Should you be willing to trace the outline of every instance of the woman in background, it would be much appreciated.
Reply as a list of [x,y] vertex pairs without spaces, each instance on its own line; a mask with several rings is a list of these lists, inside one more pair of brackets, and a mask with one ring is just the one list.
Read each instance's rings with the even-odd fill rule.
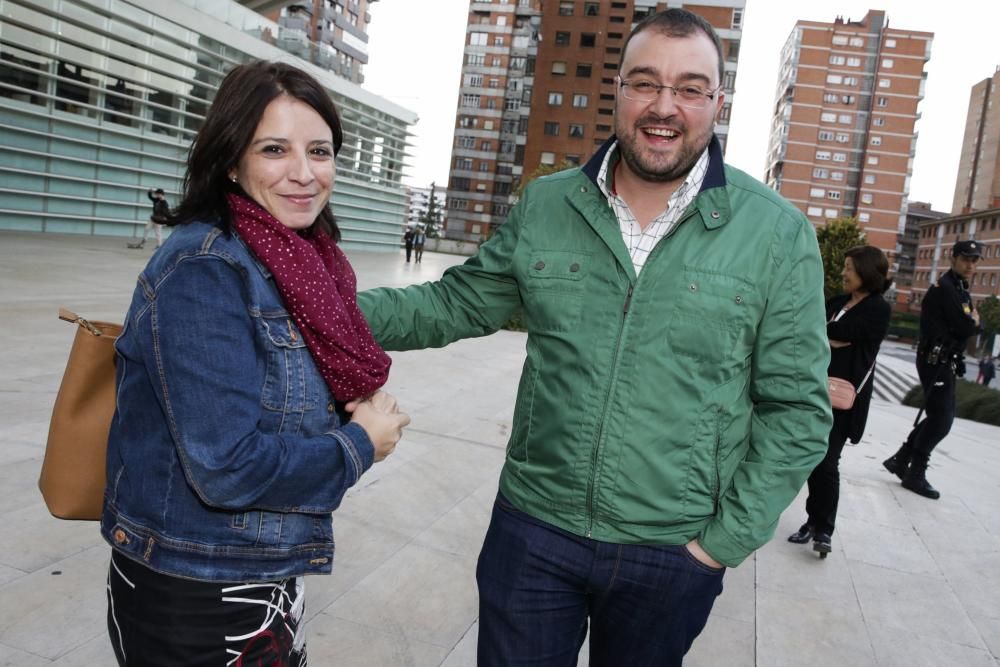
[[831,354],[827,375],[848,380],[857,389],[857,397],[849,410],[833,409],[834,421],[829,435],[827,455],[808,478],[807,521],[787,541],[801,545],[813,540],[813,549],[823,555],[831,551],[840,491],[839,460],[846,441],[857,444],[863,435],[873,388],[875,362],[881,343],[888,331],[891,308],[882,295],[893,282],[888,276],[889,263],[883,252],[874,246],[865,245],[852,248],[846,252],[842,275],[844,294],[829,299],[826,305]]

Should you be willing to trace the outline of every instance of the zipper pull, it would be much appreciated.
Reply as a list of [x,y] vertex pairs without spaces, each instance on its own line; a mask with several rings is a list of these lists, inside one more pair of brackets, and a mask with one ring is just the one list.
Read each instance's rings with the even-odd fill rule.
[[627,293],[623,309],[623,315],[628,313],[633,292],[633,287],[630,283]]

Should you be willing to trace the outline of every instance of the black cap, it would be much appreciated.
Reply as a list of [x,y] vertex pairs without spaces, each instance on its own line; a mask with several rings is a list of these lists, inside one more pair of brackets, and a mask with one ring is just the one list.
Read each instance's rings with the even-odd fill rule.
[[965,241],[960,241],[955,243],[952,250],[952,256],[956,257],[960,256],[981,258],[981,244],[972,240],[967,240]]

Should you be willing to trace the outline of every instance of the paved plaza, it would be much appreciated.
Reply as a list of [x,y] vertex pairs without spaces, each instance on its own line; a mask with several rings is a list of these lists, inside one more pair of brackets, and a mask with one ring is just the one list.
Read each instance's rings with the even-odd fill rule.
[[[809,549],[784,541],[804,521],[804,492],[780,520],[774,540],[725,577],[725,589],[706,628],[685,662],[692,666],[791,665],[1000,665],[1000,428],[959,420],[936,452],[928,476],[943,495],[932,502],[906,491],[880,465],[906,435],[916,410],[876,399],[863,443],[844,450],[841,506],[833,554],[821,562]],[[478,599],[473,575],[502,464],[525,343],[524,333],[501,332],[486,338],[463,341],[442,350],[396,353],[388,389],[413,419],[394,455],[367,472],[333,517],[338,546],[333,576],[307,578],[308,660],[315,667],[474,666]],[[120,320],[129,302],[134,281],[152,250],[126,250],[125,239],[0,232],[0,502],[0,520],[7,528],[0,546],[0,666],[102,667],[115,664],[105,631],[105,580],[109,553],[94,522],[64,522],[49,516],[36,487],[51,408],[75,329],[55,317],[60,305],[94,319]],[[464,258],[427,252],[422,264],[404,264],[401,253],[349,252],[362,288],[428,281]]]

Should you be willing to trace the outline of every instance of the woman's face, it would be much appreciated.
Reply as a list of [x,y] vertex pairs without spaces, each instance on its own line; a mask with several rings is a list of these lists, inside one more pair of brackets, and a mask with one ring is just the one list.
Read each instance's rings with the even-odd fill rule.
[[329,201],[335,174],[334,151],[331,128],[313,108],[297,99],[284,94],[275,99],[266,107],[249,146],[240,158],[237,169],[231,173],[245,192],[286,227],[297,230],[309,228]]
[[842,272],[842,279],[845,292],[852,293],[861,290],[864,283],[856,271],[851,257],[846,257]]

